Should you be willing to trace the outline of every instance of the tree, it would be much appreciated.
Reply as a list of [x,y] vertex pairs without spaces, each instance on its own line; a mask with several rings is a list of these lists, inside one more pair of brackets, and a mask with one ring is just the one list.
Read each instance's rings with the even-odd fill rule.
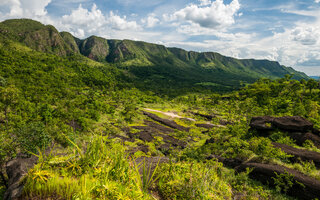
[[316,80],[312,79],[310,79],[308,80],[306,86],[308,90],[309,88],[310,94],[312,90],[312,89],[316,89],[319,88],[319,84]]
[[4,112],[5,120],[7,123],[8,121],[8,113],[9,113],[11,108],[15,108],[13,107],[17,104],[19,95],[19,91],[14,85],[10,85],[6,87],[1,87],[0,85],[0,107],[3,112]]

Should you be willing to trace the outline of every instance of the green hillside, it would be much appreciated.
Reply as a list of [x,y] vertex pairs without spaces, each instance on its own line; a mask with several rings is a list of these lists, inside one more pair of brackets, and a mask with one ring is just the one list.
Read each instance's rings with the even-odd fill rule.
[[[1,23],[0,28],[1,38],[8,38],[21,43],[35,50],[65,56],[79,53],[89,58],[99,62],[112,64],[131,73],[136,77],[136,87],[154,91],[154,92],[165,92],[171,96],[178,91],[181,95],[187,91],[207,90],[224,92],[239,89],[242,85],[253,82],[262,77],[274,79],[283,77],[286,74],[293,74],[293,79],[309,79],[305,74],[286,67],[281,65],[277,62],[262,60],[244,59],[244,60],[227,57],[217,53],[209,52],[200,53],[196,52],[189,52],[182,49],[174,48],[170,48],[160,45],[137,41],[123,40],[110,40],[99,37],[93,36],[83,40],[77,39],[70,34],[65,32],[60,33],[53,27],[49,25],[45,26],[38,22],[26,19],[19,20],[8,20]],[[165,91],[160,90],[166,87]]]
[[[208,200],[255,199],[270,200],[320,199],[320,83],[278,63],[264,60],[239,60],[209,52],[205,53],[189,52],[176,48],[167,48],[161,45],[125,40],[108,40],[94,36],[82,41],[65,32],[59,33],[51,26],[46,26],[34,21],[24,20],[10,20],[0,23],[0,200],[18,199],[75,200],[104,199],[127,200],[180,200],[191,199]],[[287,74],[275,80],[281,74]],[[40,40],[34,41],[34,36]]]

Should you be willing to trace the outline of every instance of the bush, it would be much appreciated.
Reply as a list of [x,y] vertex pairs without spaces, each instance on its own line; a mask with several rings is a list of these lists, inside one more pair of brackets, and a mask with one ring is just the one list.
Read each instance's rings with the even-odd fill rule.
[[222,164],[214,161],[210,161],[205,164],[198,162],[186,162],[174,163],[166,164],[162,165],[161,172],[161,176],[158,184],[158,188],[162,196],[166,199],[211,199],[226,199],[231,198],[232,193],[231,188],[227,183],[218,176],[218,172],[222,169]]
[[43,149],[47,147],[50,143],[51,139],[50,135],[46,132],[44,124],[41,122],[32,122],[32,123],[24,125],[23,125],[16,130],[17,134],[18,140],[23,151],[36,153],[37,152],[37,148]]

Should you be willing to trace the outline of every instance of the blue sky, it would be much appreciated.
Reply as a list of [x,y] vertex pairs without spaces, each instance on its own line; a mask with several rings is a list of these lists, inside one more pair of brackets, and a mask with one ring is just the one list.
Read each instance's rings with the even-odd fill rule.
[[290,66],[309,75],[320,75],[320,0],[193,0],[189,1],[184,0],[54,0],[0,0],[0,21],[11,18],[31,18],[40,21],[45,24],[52,24],[60,31],[67,31],[80,38],[96,35],[110,39],[125,39],[140,40],[197,51],[214,51],[229,56],[240,58],[268,59],[278,61],[283,65]]

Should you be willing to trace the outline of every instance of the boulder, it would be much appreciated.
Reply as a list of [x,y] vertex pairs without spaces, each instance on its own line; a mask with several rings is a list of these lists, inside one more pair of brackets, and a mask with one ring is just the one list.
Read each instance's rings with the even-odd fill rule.
[[175,130],[170,128],[159,124],[151,121],[145,120],[144,123],[148,126],[160,132],[170,134],[168,133],[173,133],[174,131]]
[[252,172],[248,175],[253,179],[260,181],[265,184],[269,184],[271,186],[275,186],[276,184],[274,180],[277,179],[277,175],[284,174],[289,174],[292,178],[291,182],[293,183],[292,187],[288,188],[287,194],[294,197],[307,200],[320,198],[320,181],[314,178],[305,175],[295,170],[281,166],[277,165],[270,164],[254,163],[242,163],[238,168],[237,166],[237,171],[244,171],[248,168],[252,168]]
[[4,196],[4,200],[16,200],[20,198],[22,194],[23,188],[22,180],[27,174],[29,169],[30,169],[34,166],[37,161],[37,157],[33,156],[28,158],[21,156],[9,161],[6,165],[6,170],[8,177],[8,188],[5,193]]
[[142,131],[140,132],[132,135],[135,137],[136,136],[143,141],[145,141],[150,142],[154,140],[154,138],[151,134],[150,132],[146,131]]
[[295,140],[298,145],[303,145],[304,141],[305,143],[307,139],[308,140],[312,141],[314,145],[318,148],[320,148],[320,137],[312,133],[308,132],[308,133],[295,132],[293,133],[289,133],[289,136]]
[[304,118],[299,116],[285,116],[287,117],[282,117],[274,118],[273,123],[274,126],[280,129],[286,130],[289,131],[297,131],[306,132],[313,129],[313,124]]
[[250,123],[250,127],[257,130],[275,130],[276,128],[287,131],[292,132],[305,132],[312,131],[313,129],[313,124],[304,118],[299,116],[295,116],[275,117],[265,116],[261,116],[259,117],[254,117],[252,118]]
[[273,142],[273,146],[280,149],[284,152],[290,155],[293,155],[296,159],[298,158],[302,160],[303,161],[313,161],[316,167],[320,168],[320,153],[307,150],[302,149],[298,149],[287,145]]
[[202,128],[211,129],[215,127],[213,124],[207,124],[209,123],[205,124],[195,124],[196,126]]
[[179,125],[174,121],[158,117],[157,115],[144,111],[143,110],[143,114],[160,123],[169,127],[182,131],[187,131],[187,133],[190,129],[190,128]]
[[273,130],[274,128],[273,124],[274,118],[269,116],[261,116],[259,117],[254,117],[252,118],[250,123],[250,127],[257,130]]

